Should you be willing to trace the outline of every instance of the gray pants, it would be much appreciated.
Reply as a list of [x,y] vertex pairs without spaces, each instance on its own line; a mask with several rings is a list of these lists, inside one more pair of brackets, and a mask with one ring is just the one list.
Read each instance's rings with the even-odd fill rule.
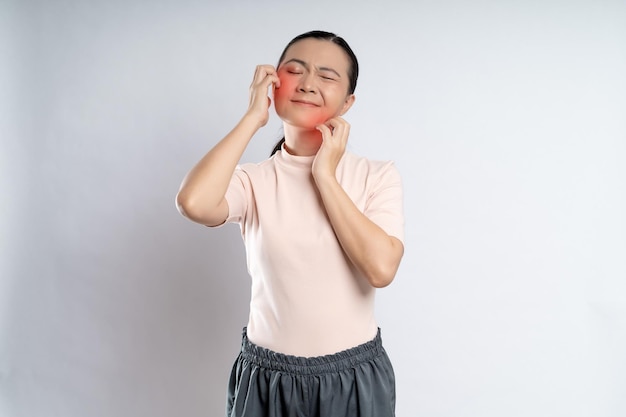
[[380,330],[372,341],[335,354],[309,358],[284,355],[256,345],[249,341],[244,327],[241,351],[233,367],[229,383],[226,417],[395,417],[395,377],[391,363],[382,345]]

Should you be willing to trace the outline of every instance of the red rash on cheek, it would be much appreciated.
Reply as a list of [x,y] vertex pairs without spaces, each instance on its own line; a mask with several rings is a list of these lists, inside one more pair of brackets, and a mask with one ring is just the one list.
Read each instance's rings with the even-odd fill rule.
[[299,78],[283,71],[279,71],[278,76],[280,80],[280,88],[274,88],[274,104],[277,115],[285,122],[297,126],[313,129],[333,117],[332,110],[326,106],[321,96],[310,96],[306,98],[321,105],[321,107],[305,106],[293,103],[291,99],[298,98],[302,98],[307,95],[299,91]]

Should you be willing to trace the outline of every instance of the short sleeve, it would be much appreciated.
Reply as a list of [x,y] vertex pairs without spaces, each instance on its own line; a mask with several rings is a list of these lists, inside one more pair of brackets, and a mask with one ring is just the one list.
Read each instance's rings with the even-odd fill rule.
[[388,234],[397,238],[404,243],[404,225],[403,202],[403,190],[401,177],[393,162],[386,162],[381,168],[372,187],[369,191],[364,213],[369,219],[380,227]]
[[241,224],[244,220],[247,212],[250,199],[251,189],[250,180],[248,176],[241,166],[237,166],[232,176],[228,187],[225,194],[225,198],[228,204],[229,211],[228,216],[224,223],[223,223],[215,227],[218,227],[228,223],[237,223]]

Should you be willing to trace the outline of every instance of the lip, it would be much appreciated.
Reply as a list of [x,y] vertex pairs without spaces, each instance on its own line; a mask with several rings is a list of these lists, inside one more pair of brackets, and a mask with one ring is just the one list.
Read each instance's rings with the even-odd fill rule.
[[302,105],[307,106],[315,107],[319,107],[319,105],[313,102],[311,102],[307,100],[293,99],[295,100],[291,100],[293,103]]

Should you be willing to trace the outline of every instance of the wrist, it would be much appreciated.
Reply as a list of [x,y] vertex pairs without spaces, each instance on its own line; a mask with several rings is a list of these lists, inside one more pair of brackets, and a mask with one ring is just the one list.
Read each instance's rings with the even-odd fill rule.
[[243,125],[248,127],[252,129],[256,132],[258,130],[266,124],[266,122],[257,116],[252,113],[248,112],[246,112],[240,121],[240,125]]
[[313,176],[316,184],[318,188],[331,186],[334,184],[339,184],[334,173],[326,171],[314,171]]

